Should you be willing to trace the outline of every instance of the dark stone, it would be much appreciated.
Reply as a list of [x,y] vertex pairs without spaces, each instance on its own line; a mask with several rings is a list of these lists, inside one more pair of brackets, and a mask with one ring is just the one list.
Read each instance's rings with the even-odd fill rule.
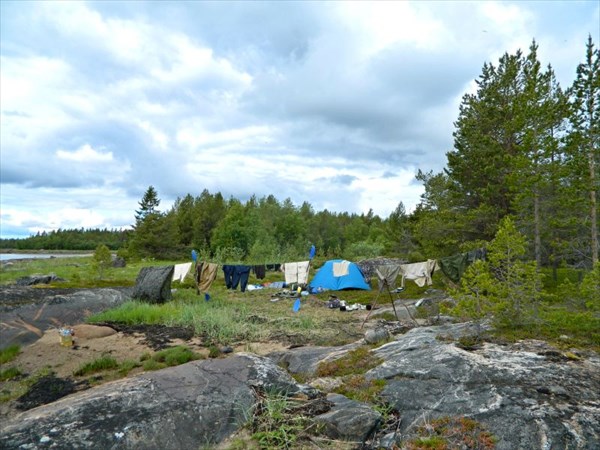
[[53,403],[24,412],[2,424],[0,431],[0,448],[37,448],[42,442],[48,447],[70,449],[82,448],[161,449],[168,450],[213,448],[246,424],[257,402],[257,391],[277,392],[283,395],[301,395],[317,397],[316,391],[296,383],[287,373],[267,359],[248,354],[222,359],[203,360],[115,381],[65,397]]
[[136,283],[133,292],[132,297],[138,299],[151,303],[164,303],[171,300],[171,282],[174,270],[174,265],[167,266],[151,267],[145,267],[141,269],[136,279]]
[[112,260],[112,267],[115,268],[122,268],[126,267],[126,262],[124,258],[123,257],[115,256]]
[[16,280],[15,282],[17,286],[31,286],[39,284],[49,284],[54,281],[66,281],[55,274],[42,275],[40,274],[33,275],[22,277]]
[[374,410],[367,404],[351,400],[340,394],[328,394],[327,401],[333,403],[331,410],[315,417],[315,422],[325,425],[325,434],[332,439],[339,439],[363,443],[374,432],[381,421],[382,417],[380,413]]

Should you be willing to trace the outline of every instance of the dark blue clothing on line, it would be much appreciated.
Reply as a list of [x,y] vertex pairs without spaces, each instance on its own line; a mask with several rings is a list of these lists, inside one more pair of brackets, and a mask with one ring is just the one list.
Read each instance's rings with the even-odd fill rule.
[[240,284],[240,288],[241,292],[245,292],[248,282],[251,266],[241,265],[234,266],[234,271],[232,281],[232,289],[237,289],[238,283]]
[[231,289],[233,285],[233,278],[235,271],[235,266],[231,265],[223,265],[222,269],[224,273],[225,282],[227,289]]

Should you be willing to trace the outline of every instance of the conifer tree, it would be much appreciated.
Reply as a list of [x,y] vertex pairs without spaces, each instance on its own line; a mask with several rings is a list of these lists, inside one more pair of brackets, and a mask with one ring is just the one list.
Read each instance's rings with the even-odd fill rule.
[[572,130],[567,148],[568,154],[568,162],[571,169],[574,195],[578,189],[587,193],[587,206],[588,216],[585,221],[589,224],[590,234],[591,259],[593,264],[599,261],[598,222],[598,207],[597,198],[600,181],[599,169],[600,165],[600,52],[595,47],[590,35],[586,45],[586,54],[585,61],[578,66],[576,78],[570,91],[572,111],[570,117]]

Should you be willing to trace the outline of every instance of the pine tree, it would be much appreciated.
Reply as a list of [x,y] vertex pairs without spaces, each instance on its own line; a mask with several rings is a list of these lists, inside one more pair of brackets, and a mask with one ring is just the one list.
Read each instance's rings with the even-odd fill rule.
[[156,191],[154,187],[150,185],[145,192],[143,198],[139,203],[140,209],[135,211],[136,226],[142,221],[149,215],[160,212],[157,209],[160,203],[160,200]]
[[586,47],[586,60],[577,67],[577,76],[570,91],[572,111],[570,117],[572,131],[567,148],[570,168],[573,176],[572,182],[576,192],[580,188],[587,192],[588,198],[587,202],[589,214],[586,221],[591,231],[590,236],[591,258],[593,265],[598,261],[599,246],[598,237],[598,209],[597,198],[600,179],[598,172],[600,165],[600,52],[595,47],[590,35]]
[[527,243],[525,237],[518,231],[513,220],[508,215],[502,221],[495,237],[489,245],[487,262],[476,262],[467,268],[459,289],[452,293],[457,302],[457,307],[451,312],[480,322],[483,318],[491,318],[496,326],[506,328],[515,328],[532,325],[541,296],[542,279],[534,262],[525,261]]
[[102,244],[96,248],[93,257],[93,264],[97,271],[98,271],[99,279],[102,280],[104,275],[104,271],[110,267],[112,263],[112,257],[110,251],[106,245]]

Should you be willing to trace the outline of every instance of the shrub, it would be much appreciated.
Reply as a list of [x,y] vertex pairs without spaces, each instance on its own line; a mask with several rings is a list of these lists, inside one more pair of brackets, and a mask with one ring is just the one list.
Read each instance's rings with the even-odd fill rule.
[[95,268],[98,272],[99,279],[103,279],[104,273],[105,270],[111,267],[112,261],[112,257],[110,251],[106,245],[102,244],[96,248],[93,257],[93,264]]

